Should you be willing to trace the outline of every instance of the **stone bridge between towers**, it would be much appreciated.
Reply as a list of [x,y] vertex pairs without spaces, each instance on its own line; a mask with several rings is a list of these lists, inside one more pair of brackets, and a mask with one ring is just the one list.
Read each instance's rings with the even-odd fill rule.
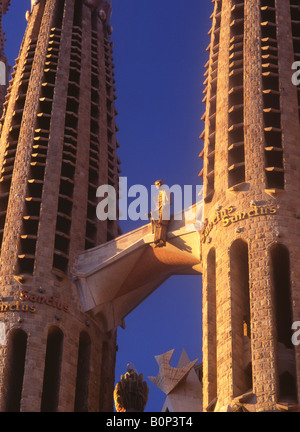
[[200,231],[203,225],[203,202],[201,201],[178,214],[172,216],[168,226],[166,247],[155,247],[151,223],[145,225],[104,244],[83,252],[79,255],[76,272],[74,276],[80,295],[84,311],[100,319],[106,332],[124,324],[124,318],[172,275],[202,275]]

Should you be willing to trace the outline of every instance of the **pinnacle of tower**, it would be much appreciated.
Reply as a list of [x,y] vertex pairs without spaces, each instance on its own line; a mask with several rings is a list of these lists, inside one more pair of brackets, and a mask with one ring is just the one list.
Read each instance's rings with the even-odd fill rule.
[[101,19],[104,21],[105,20],[109,23],[112,11],[112,0],[84,0],[84,3],[88,6],[94,11],[97,10]]
[[39,4],[39,0],[31,0],[31,10],[38,2]]
[[[7,61],[4,48],[6,40],[5,34],[2,26],[2,22],[1,20],[0,29],[0,117],[2,116],[3,110],[3,104],[5,100],[5,97],[7,89],[8,82],[8,78],[10,67]],[[2,15],[6,14],[10,5],[10,0],[2,0]]]
[[185,379],[195,365],[198,359],[190,362],[186,354],[185,350],[183,350],[179,363],[177,368],[170,366],[170,361],[174,352],[174,349],[160,355],[154,356],[159,366],[159,374],[155,377],[148,377],[151,382],[152,382],[161,390],[167,395],[172,392],[177,385]]
[[31,0],[31,10],[26,11],[25,15],[26,21],[29,21],[30,16],[34,7],[35,6],[40,3],[40,0]]
[[[100,17],[102,21],[106,21],[108,25],[110,20],[112,12],[112,0],[83,0],[84,3],[94,11],[97,10]],[[33,8],[39,3],[40,3],[40,0],[31,0],[31,12],[27,11],[26,16],[26,17],[27,22],[29,18]],[[4,3],[4,7],[8,8],[10,1],[11,0],[6,0],[6,3]],[[7,2],[7,7],[6,5]]]

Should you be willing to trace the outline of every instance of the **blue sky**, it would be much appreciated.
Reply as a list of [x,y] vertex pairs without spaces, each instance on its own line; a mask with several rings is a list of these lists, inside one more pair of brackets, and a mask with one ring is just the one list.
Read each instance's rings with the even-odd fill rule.
[[[119,128],[118,139],[120,143],[119,156],[122,162],[122,175],[128,176],[128,185],[138,183],[149,185],[161,177],[169,185],[199,184],[198,175],[202,167],[198,154],[202,149],[202,142],[198,139],[203,127],[201,117],[204,111],[203,96],[204,66],[209,57],[205,49],[209,43],[208,33],[211,23],[209,17],[214,9],[210,0],[162,0],[156,3],[145,0],[113,0],[113,13],[112,17],[117,97],[116,105],[119,113],[117,120]],[[118,342],[119,350],[117,354],[116,379],[124,372],[128,361],[133,362],[144,377],[157,375],[159,369],[154,357],[175,348],[171,364],[175,366],[184,347],[191,360],[202,359],[202,315],[201,276],[173,276],[125,319],[126,329],[118,331]],[[149,381],[149,400],[145,411],[160,411],[166,396]],[[132,222],[123,225],[125,232],[137,226]]]
[[[154,2],[147,0],[113,0],[113,12],[112,16],[115,74],[117,93],[116,107],[118,111],[117,123],[119,128],[118,139],[120,146],[118,154],[122,162],[122,176],[128,177],[128,185],[142,184],[149,188],[156,179],[163,178],[168,185],[196,185],[200,183],[198,176],[202,166],[198,156],[202,148],[202,143],[198,138],[203,128],[201,117],[204,111],[203,97],[204,65],[209,58],[205,49],[209,43],[208,33],[211,23],[209,17],[214,9],[211,0],[162,0]],[[118,329],[118,347],[116,373],[116,381],[126,370],[126,364],[131,361],[144,376],[157,376],[158,368],[154,356],[175,349],[171,365],[175,366],[184,347],[191,360],[202,359],[201,337],[202,333],[201,276],[177,276],[171,278],[125,319],[126,330]],[[6,54],[12,67],[17,56],[26,25],[25,13],[30,7],[30,0],[12,0],[9,12],[3,19],[7,39]],[[148,381],[150,392],[146,411],[156,412],[161,410],[165,397],[163,393]],[[123,232],[131,231],[142,223],[122,222]]]

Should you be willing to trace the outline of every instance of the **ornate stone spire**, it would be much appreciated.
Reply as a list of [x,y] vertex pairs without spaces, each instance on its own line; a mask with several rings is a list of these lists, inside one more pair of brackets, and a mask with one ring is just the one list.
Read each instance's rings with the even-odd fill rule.
[[155,356],[155,358],[159,366],[159,374],[155,377],[148,377],[150,381],[151,381],[160,389],[167,395],[181,382],[186,379],[186,378],[198,360],[197,359],[189,363],[182,367],[175,368],[169,365],[174,352],[174,349],[161,355]]
[[112,0],[83,0],[86,5],[90,6],[93,11],[97,10],[99,15],[102,20],[103,21],[107,21],[107,25],[109,22],[111,17],[112,9]]

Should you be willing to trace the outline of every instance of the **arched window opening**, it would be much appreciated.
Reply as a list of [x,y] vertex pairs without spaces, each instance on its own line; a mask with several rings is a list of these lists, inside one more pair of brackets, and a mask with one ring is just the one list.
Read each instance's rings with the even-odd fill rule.
[[297,402],[296,366],[294,347],[292,343],[292,323],[293,321],[291,295],[290,266],[290,260],[288,248],[280,244],[278,244],[271,249],[271,259],[274,306],[276,330],[277,348],[277,362],[278,384],[278,398],[280,401],[293,402]]
[[8,339],[7,360],[4,377],[4,412],[20,412],[24,373],[27,342],[27,333],[20,329],[16,329],[11,331]]
[[53,412],[57,411],[59,398],[60,381],[62,357],[63,349],[63,339],[64,337],[62,331],[54,326],[49,329],[48,333],[46,353],[44,374],[42,398],[41,407],[41,412]]
[[208,339],[210,341],[207,348],[208,350],[208,380],[209,386],[208,390],[209,398],[209,403],[213,401],[217,396],[217,328],[216,315],[217,311],[216,304],[216,253],[213,247],[209,252],[207,258],[207,317]]
[[91,342],[89,335],[85,332],[81,332],[79,341],[79,345],[77,367],[76,390],[75,399],[75,403],[74,412],[88,412],[89,383],[90,369]]
[[252,388],[252,370],[251,353],[250,306],[249,283],[249,270],[248,245],[244,240],[238,239],[232,245],[230,251],[230,275],[231,287],[232,309],[232,326],[233,348],[233,375],[234,397],[246,392]]

